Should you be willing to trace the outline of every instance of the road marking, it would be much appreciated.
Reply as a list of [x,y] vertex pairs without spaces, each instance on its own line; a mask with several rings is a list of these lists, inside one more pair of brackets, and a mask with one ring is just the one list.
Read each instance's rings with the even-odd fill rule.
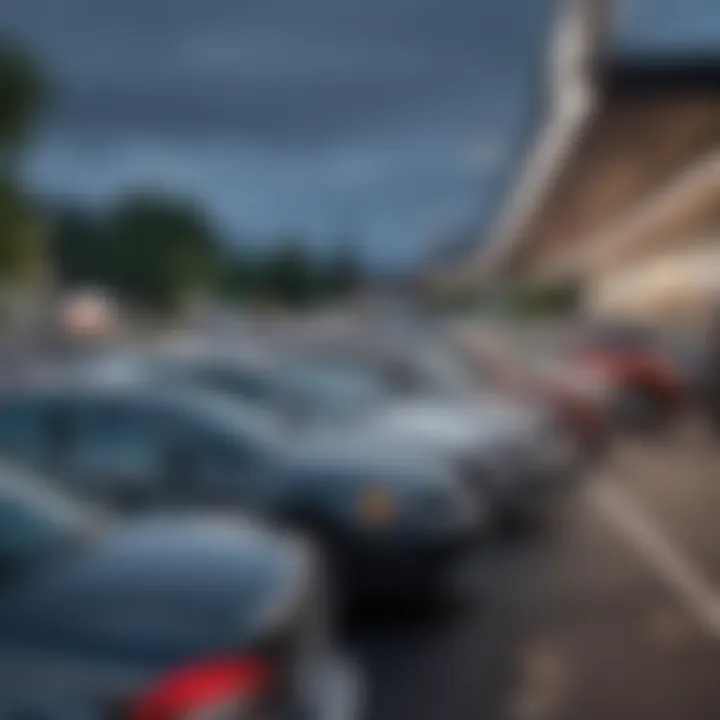
[[536,641],[525,647],[520,659],[519,678],[519,687],[512,699],[511,717],[517,720],[548,720],[557,716],[567,695],[569,684],[569,670],[570,666],[565,655],[557,645],[545,639]]
[[650,635],[654,641],[665,646],[676,646],[682,643],[689,635],[689,628],[688,624],[689,620],[686,613],[678,609],[663,608],[659,608],[648,614],[647,620],[647,628]]
[[672,590],[699,624],[709,633],[720,639],[720,597],[715,589],[705,578],[701,570],[666,534],[661,527],[632,497],[629,493],[610,480],[599,479],[588,487],[590,500],[648,562],[667,586]]

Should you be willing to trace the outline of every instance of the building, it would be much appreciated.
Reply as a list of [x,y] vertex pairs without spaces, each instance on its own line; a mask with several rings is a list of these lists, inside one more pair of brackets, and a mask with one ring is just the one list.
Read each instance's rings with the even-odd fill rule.
[[539,123],[532,151],[489,236],[445,278],[457,285],[517,282],[530,283],[572,282],[584,288],[589,299],[613,293],[613,279],[621,280],[630,265],[640,274],[645,263],[656,263],[658,257],[680,252],[688,268],[687,253],[709,253],[720,240],[720,57],[621,57],[611,54],[603,40],[610,5],[593,0],[574,0],[564,3],[551,49],[548,113]]

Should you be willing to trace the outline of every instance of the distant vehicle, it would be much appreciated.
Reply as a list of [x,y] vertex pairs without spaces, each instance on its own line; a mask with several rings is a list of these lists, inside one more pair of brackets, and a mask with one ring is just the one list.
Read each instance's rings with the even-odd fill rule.
[[623,425],[640,430],[648,430],[665,424],[678,416],[686,406],[690,395],[689,382],[680,366],[669,357],[657,343],[651,333],[622,328],[592,330],[577,342],[572,358],[576,365],[594,373],[615,389],[617,417]]
[[321,352],[309,362],[313,372],[328,371],[346,373],[351,377],[370,379],[383,390],[385,410],[368,421],[383,431],[406,435],[427,446],[434,445],[462,458],[460,462],[482,490],[489,493],[500,515],[527,516],[542,512],[575,477],[579,469],[577,444],[558,422],[552,409],[545,403],[519,401],[503,395],[490,383],[478,384],[463,359],[445,343],[414,339],[410,336],[399,343],[367,343],[360,347]]
[[455,564],[465,555],[482,529],[487,510],[442,459],[430,452],[373,439],[299,434],[256,410],[213,394],[173,383],[153,382],[132,377],[85,377],[47,379],[6,394],[0,401],[0,452],[50,471],[84,494],[131,511],[149,506],[232,507],[283,522],[307,533],[323,544],[342,587],[363,593],[445,588]]
[[576,473],[576,446],[543,410],[523,405],[487,391],[480,394],[451,355],[434,346],[406,347],[407,352],[390,354],[367,345],[357,346],[315,344],[310,348],[250,356],[199,346],[194,352],[172,353],[137,364],[159,381],[193,385],[237,398],[243,404],[269,410],[295,427],[297,433],[333,445],[362,442],[371,458],[388,445],[405,446],[410,454],[431,452],[442,455],[453,471],[461,476],[483,504],[491,501],[494,514],[524,516],[542,513]]
[[4,718],[130,719],[135,720],[298,718],[355,719],[358,708],[357,678],[346,663],[334,657],[327,633],[321,570],[309,548],[246,521],[214,515],[165,514],[123,522],[78,501],[29,473],[3,463],[0,468],[0,716]]
[[563,356],[562,348],[537,343],[532,339],[519,343],[516,338],[488,338],[480,332],[462,336],[456,341],[459,352],[463,353],[482,381],[491,382],[512,396],[546,404],[553,409],[560,423],[576,440],[585,459],[593,459],[599,456],[609,443],[612,433],[612,415],[614,386],[596,374],[573,364],[570,359]]

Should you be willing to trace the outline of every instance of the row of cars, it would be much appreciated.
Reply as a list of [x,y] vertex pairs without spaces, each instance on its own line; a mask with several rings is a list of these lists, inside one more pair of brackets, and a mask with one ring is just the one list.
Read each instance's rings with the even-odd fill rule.
[[693,393],[698,384],[699,353],[697,346],[684,344],[670,342],[649,330],[623,326],[571,327],[554,332],[544,328],[539,332],[458,332],[456,340],[480,374],[508,392],[526,398],[543,400],[553,405],[568,429],[579,437],[589,450],[603,451],[617,430],[647,433],[670,424],[690,407],[696,399]]
[[0,397],[0,454],[10,461],[0,468],[0,716],[33,711],[33,717],[126,717],[139,720],[223,720],[227,718],[351,718],[357,713],[359,688],[356,676],[332,646],[330,605],[337,598],[360,600],[448,590],[459,565],[495,526],[542,512],[582,474],[599,430],[579,432],[564,404],[517,392],[517,384],[499,393],[500,378],[490,380],[467,346],[450,338],[374,327],[331,337],[306,333],[301,337],[254,340],[194,338],[149,349],[106,349],[45,367],[12,383]]

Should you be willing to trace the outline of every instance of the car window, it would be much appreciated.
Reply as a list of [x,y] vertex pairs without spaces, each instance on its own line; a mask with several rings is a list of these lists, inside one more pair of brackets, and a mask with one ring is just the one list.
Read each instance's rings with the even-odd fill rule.
[[98,399],[94,400],[80,400],[68,406],[68,426],[63,461],[80,479],[89,479],[98,483],[130,483],[142,485],[152,485],[158,482],[163,475],[167,452],[169,428],[164,425],[162,415],[153,408],[127,400]]
[[314,413],[333,416],[354,415],[371,406],[383,398],[385,388],[382,377],[360,363],[342,360],[319,360],[312,363],[296,363],[286,369],[282,377],[278,379],[278,389],[288,401],[302,406]]
[[177,467],[177,478],[182,488],[183,478],[186,491],[194,491],[194,495],[208,500],[230,498],[240,500],[247,497],[250,492],[258,465],[258,456],[250,444],[239,442],[233,442],[227,435],[201,431],[196,433],[179,456],[187,458],[187,467]]
[[271,389],[267,380],[259,374],[254,374],[250,372],[217,366],[218,367],[201,367],[192,371],[192,379],[202,387],[211,390],[226,393],[232,396],[255,402],[265,402],[270,399]]
[[415,376],[418,388],[428,392],[435,392],[453,394],[464,394],[476,390],[476,384],[470,371],[461,358],[452,353],[437,347],[416,348],[413,356],[416,367]]
[[8,456],[23,457],[37,457],[45,451],[47,438],[47,405],[38,399],[30,398],[16,398],[0,404],[0,452]]

